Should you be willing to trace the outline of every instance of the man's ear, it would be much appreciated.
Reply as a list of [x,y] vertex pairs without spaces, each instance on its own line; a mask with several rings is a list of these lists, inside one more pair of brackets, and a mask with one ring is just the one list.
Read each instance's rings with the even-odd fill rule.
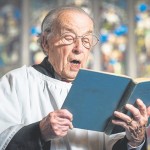
[[47,36],[47,32],[43,32],[45,33],[42,33],[41,41],[41,45],[43,49],[45,52],[46,53],[48,53],[49,45],[48,47]]

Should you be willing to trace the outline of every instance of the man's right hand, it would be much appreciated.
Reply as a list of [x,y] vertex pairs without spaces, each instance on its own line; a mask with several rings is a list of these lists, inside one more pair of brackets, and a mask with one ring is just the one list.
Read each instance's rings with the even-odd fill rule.
[[60,109],[62,110],[58,110],[51,112],[44,118],[40,121],[40,129],[42,137],[44,141],[49,141],[49,140],[61,137],[63,137],[67,134],[68,130],[73,128],[72,121],[73,117],[71,113],[68,110],[64,109]]

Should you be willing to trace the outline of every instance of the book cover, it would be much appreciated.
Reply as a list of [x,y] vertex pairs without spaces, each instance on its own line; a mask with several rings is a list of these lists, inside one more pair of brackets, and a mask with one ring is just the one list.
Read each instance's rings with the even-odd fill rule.
[[[80,69],[79,73],[74,81],[72,86],[68,94],[62,107],[68,109],[73,115],[73,126],[76,128],[105,132],[107,134],[111,134],[111,133],[113,129],[113,125],[111,122],[112,116],[113,118],[113,113],[115,110],[124,111],[124,106],[127,102],[131,101],[131,103],[134,103],[136,99],[138,94],[143,96],[137,98],[146,99],[147,103],[148,102],[147,97],[148,95],[150,98],[150,91],[146,93],[148,94],[143,95],[146,91],[144,89],[150,90],[150,82],[145,82],[144,84],[140,84],[136,88],[136,84],[130,77],[126,76],[120,76],[113,74],[102,72],[91,71],[91,70]],[[135,89],[137,94],[137,95],[132,93]],[[142,89],[145,92],[141,92]]]

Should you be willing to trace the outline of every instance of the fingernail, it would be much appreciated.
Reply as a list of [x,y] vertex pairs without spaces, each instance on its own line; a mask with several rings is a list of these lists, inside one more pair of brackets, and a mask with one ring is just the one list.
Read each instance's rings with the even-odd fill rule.
[[130,105],[128,104],[126,104],[125,107],[130,107]]
[[72,123],[71,122],[70,129],[73,129],[74,128]]
[[114,114],[118,114],[118,112],[116,111],[114,111]]
[[138,98],[137,101],[137,102],[141,102],[142,100]]

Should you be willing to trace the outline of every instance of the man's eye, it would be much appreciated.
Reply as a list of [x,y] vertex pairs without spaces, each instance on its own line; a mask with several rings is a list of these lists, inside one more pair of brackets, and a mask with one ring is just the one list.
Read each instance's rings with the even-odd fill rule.
[[73,40],[73,37],[69,35],[65,35],[67,36],[64,36],[64,39],[68,41]]
[[83,42],[86,43],[90,43],[90,39],[88,38],[83,38]]

